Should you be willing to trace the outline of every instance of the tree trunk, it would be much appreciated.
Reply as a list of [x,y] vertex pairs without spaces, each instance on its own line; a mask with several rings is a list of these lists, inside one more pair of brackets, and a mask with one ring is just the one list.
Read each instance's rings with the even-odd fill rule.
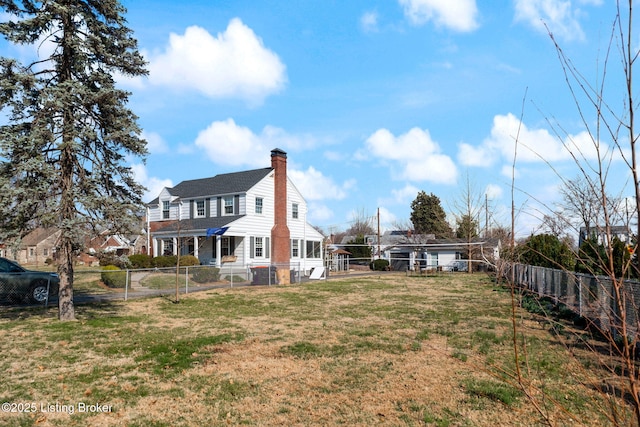
[[[60,277],[59,302],[59,320],[75,320],[75,311],[73,303],[73,279],[74,243],[72,227],[77,215],[73,194],[75,162],[74,145],[74,113],[66,106],[63,111],[60,172],[61,178],[61,212],[60,219],[62,231],[60,245],[62,255],[58,265],[58,270]],[[68,40],[70,32],[74,31],[73,22],[69,14],[64,14],[62,21],[63,28],[62,57],[60,73],[62,82],[72,80],[72,48]]]
[[73,250],[70,242],[64,242],[61,248],[62,255],[58,267],[58,273],[60,277],[59,297],[58,308],[59,320],[66,321],[70,321],[75,320],[75,309],[73,301]]

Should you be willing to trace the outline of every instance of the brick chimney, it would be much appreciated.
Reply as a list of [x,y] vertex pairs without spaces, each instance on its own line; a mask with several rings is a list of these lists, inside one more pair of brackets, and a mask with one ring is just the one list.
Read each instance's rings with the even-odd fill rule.
[[290,284],[290,232],[287,225],[287,154],[282,150],[277,148],[271,151],[271,161],[274,172],[274,225],[271,231],[271,261],[276,267],[276,275],[279,284]]

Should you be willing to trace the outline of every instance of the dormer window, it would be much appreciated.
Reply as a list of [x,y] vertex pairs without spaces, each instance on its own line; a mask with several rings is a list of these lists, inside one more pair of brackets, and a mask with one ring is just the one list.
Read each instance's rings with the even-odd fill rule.
[[170,202],[168,201],[163,201],[162,204],[162,218],[165,219],[169,219],[170,217]]

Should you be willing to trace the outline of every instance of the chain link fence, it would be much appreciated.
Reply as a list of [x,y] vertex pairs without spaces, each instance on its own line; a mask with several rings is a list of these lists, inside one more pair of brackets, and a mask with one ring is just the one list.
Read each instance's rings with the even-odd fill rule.
[[[187,294],[195,291],[218,288],[263,285],[298,284],[307,279],[299,262],[285,264],[252,264],[244,265],[224,264],[220,267],[206,265],[137,269],[119,269],[115,267],[95,268],[77,268],[74,272],[74,301],[85,302],[132,298],[146,296],[180,294]],[[55,280],[32,280],[26,283],[15,275],[0,274],[0,305],[31,304],[49,305],[57,301],[58,287],[57,276],[44,271],[43,275],[50,277]]]
[[632,335],[636,335],[639,325],[640,282],[633,280],[618,279],[614,281],[610,277],[596,276],[549,268],[520,264],[503,263],[499,271],[502,278],[516,286],[534,293],[540,297],[548,297],[556,304],[562,303],[576,314],[589,320],[597,325],[602,331],[617,335],[623,326]]

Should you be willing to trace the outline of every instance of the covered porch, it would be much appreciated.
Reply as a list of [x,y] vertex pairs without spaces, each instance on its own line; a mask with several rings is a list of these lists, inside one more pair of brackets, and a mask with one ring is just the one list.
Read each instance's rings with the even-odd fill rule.
[[224,263],[232,263],[240,265],[246,264],[245,255],[245,237],[235,235],[215,235],[197,234],[188,236],[178,236],[154,237],[153,245],[154,251],[153,256],[168,255],[181,256],[192,255],[200,260],[200,264],[205,265],[220,266]]

